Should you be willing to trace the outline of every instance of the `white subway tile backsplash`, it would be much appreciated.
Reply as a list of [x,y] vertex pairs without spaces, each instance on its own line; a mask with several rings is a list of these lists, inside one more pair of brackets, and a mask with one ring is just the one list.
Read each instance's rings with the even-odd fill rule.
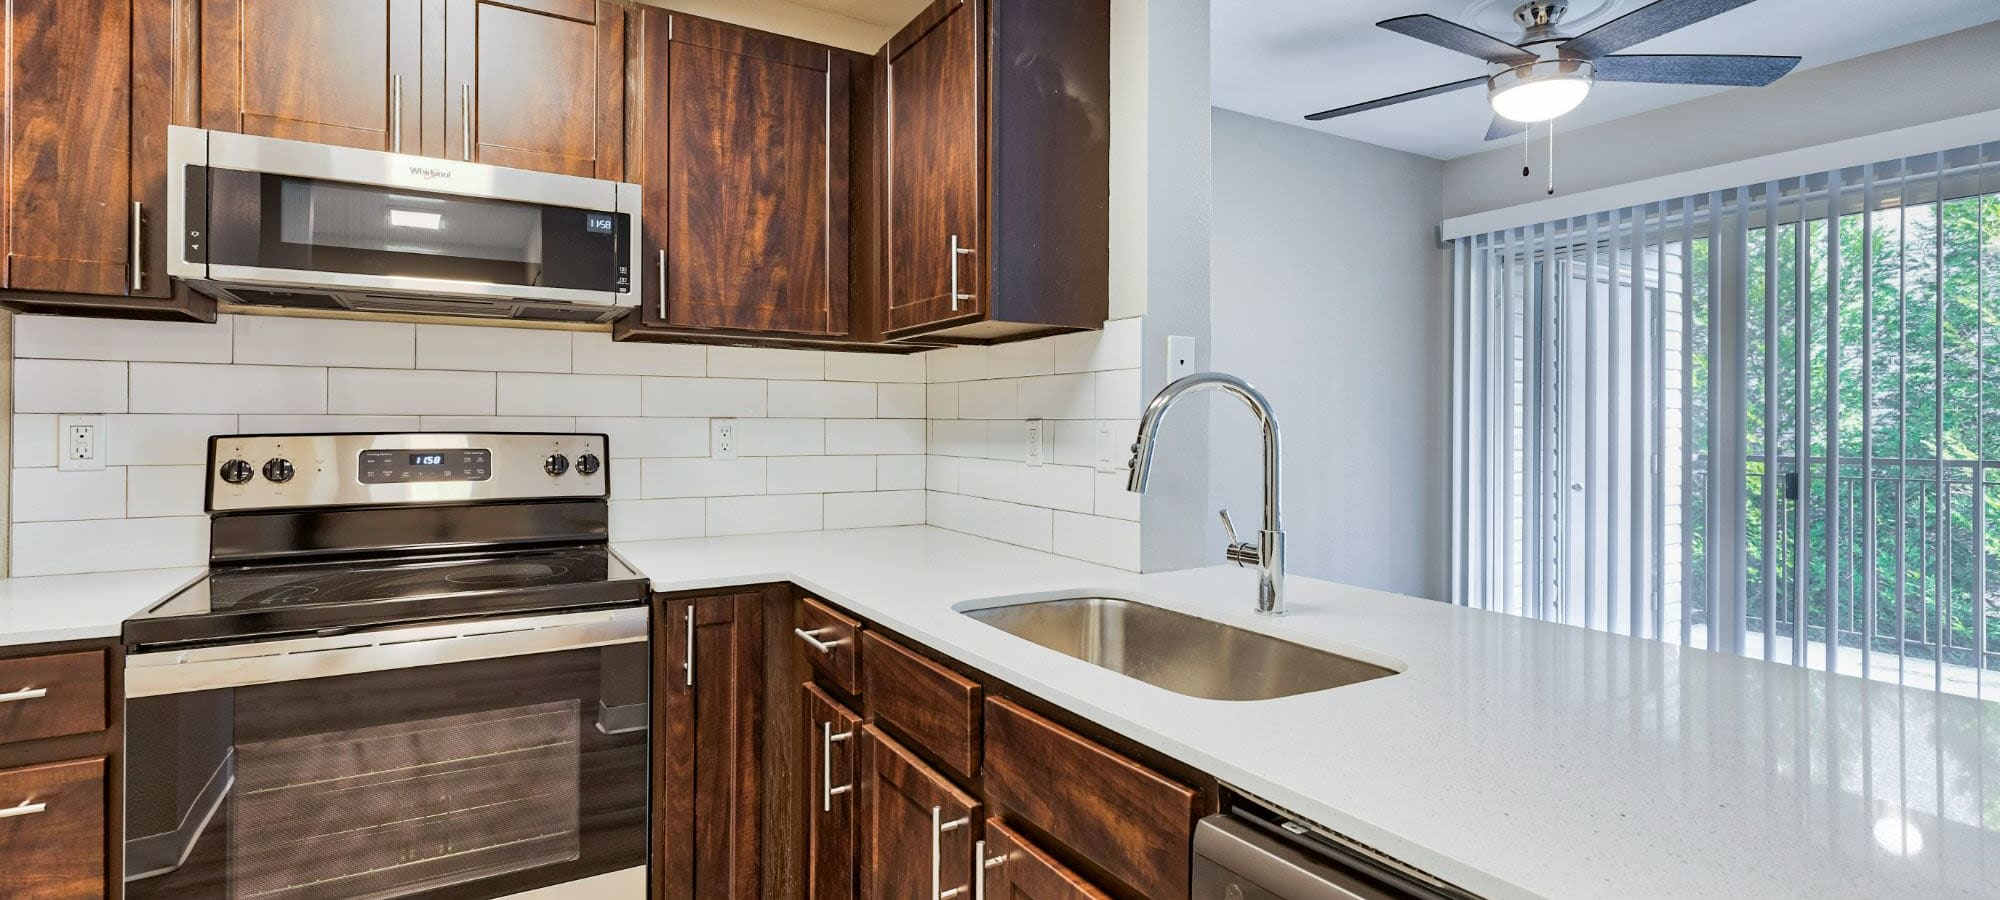
[[995,345],[986,348],[987,357],[985,378],[1019,377],[1049,374],[1054,373],[1054,344],[1052,340],[1043,339]]
[[817,380],[826,377],[825,351],[818,351],[718,346],[709,348],[708,373],[711,377],[771,378],[801,380]]
[[981,421],[928,419],[929,431],[929,453],[954,457],[980,456],[987,439],[987,423]]
[[611,418],[580,417],[576,421],[576,431],[584,433],[605,433],[608,437],[608,450],[613,459],[634,459],[668,457],[698,457],[710,455],[708,419],[615,417]]
[[252,414],[238,417],[237,431],[247,434],[262,433],[303,433],[416,431],[420,428],[418,416],[362,415],[332,415]]
[[416,430],[430,432],[539,432],[562,433],[578,432],[575,418],[567,416],[421,416]]
[[329,372],[328,413],[347,415],[490,415],[495,413],[495,374],[490,372],[437,371],[342,368]]
[[14,411],[18,413],[52,412],[57,413],[124,413],[128,407],[127,384],[128,365],[122,362],[39,359],[17,359],[14,364]]
[[960,457],[931,455],[925,457],[925,486],[927,490],[951,493],[960,493],[959,468],[962,462]]
[[576,373],[700,377],[707,374],[707,348],[700,345],[675,345],[640,342],[615,342],[608,334],[600,332],[573,332],[572,337],[572,368]]
[[861,493],[827,494],[824,498],[824,524],[827,529],[835,529],[919,525],[924,523],[926,510],[925,493],[920,490],[862,492]]
[[692,459],[646,459],[643,468],[643,496],[650,499],[763,494],[766,489],[766,460],[762,458],[741,458],[734,460]]
[[707,534],[711,536],[806,531],[813,531],[822,529],[822,497],[817,494],[801,494],[711,498],[707,500]]
[[480,371],[509,371],[563,373],[571,371],[572,340],[568,332],[517,328],[425,324],[416,326],[417,368]]
[[977,346],[963,346],[930,351],[922,354],[926,362],[926,381],[933,383],[947,383],[987,378],[987,365],[986,348]]
[[876,477],[876,489],[884,491],[899,490],[919,490],[925,487],[925,457],[913,456],[880,456],[875,458],[877,466]]
[[1019,379],[1000,379],[963,383],[959,385],[959,416],[968,419],[1013,419],[1021,416],[1020,410]]
[[1019,476],[1020,464],[1008,461],[969,458],[960,461],[957,467],[957,493],[997,500],[1012,502],[1016,500],[1020,489]]
[[109,416],[106,421],[106,465],[123,466],[167,465],[206,465],[208,438],[213,435],[240,433],[238,416],[223,414],[177,415],[135,414]]
[[643,470],[645,461],[640,459],[612,459],[606,464],[610,491],[609,500],[635,500],[643,498]]
[[641,380],[638,376],[504,373],[498,375],[498,414],[509,415],[631,416],[641,414]]
[[208,551],[208,519],[204,516],[112,519],[15,524],[12,529],[11,575],[17,577],[205,565]]
[[926,387],[926,415],[934,419],[954,419],[959,417],[959,386],[956,382],[944,384],[931,384]]
[[153,363],[130,363],[131,413],[225,413],[314,414],[328,412],[328,369],[312,367]]
[[58,416],[51,414],[15,414],[12,419],[13,468],[55,467],[59,460],[58,431]]
[[830,352],[825,355],[825,379],[832,381],[852,381],[886,383],[923,383],[925,379],[925,361],[920,354],[848,353]]
[[1052,510],[962,495],[927,491],[927,522],[941,527],[1047,552],[1051,549],[1053,539]]
[[1058,511],[1054,515],[1054,536],[1053,551],[1058,554],[1113,567],[1136,571],[1139,567],[1141,547],[1141,530],[1138,522]]
[[773,456],[818,455],[827,451],[827,423],[820,419],[763,419],[741,418],[733,421],[738,456]]
[[231,316],[214,323],[161,322],[61,316],[21,315],[14,318],[15,357],[92,360],[226,363],[231,361]]
[[827,453],[866,454],[923,454],[926,449],[925,423],[921,420],[897,420],[869,419],[865,420],[830,420],[825,423],[825,449]]
[[126,469],[120,467],[108,467],[99,471],[61,471],[52,468],[15,470],[12,488],[11,516],[13,522],[35,522],[122,518],[125,514]]
[[1093,511],[1095,490],[1092,468],[1053,465],[1025,466],[1019,468],[1017,501],[1026,504],[1076,512],[1088,513]]
[[923,419],[926,414],[926,386],[919,384],[882,384],[878,386],[877,413],[878,418],[911,419]]
[[706,501],[699,499],[643,499],[639,500],[618,500],[609,502],[609,530],[612,541],[631,541],[677,539],[703,536],[705,529]]
[[980,449],[980,456],[991,459],[1004,459],[1019,462],[1025,460],[1026,423],[1022,419],[987,421],[987,437]]
[[1128,490],[1129,468],[1122,468],[1115,473],[1093,472],[1095,500],[1093,511],[1096,515],[1135,521],[1140,521],[1142,495]]
[[[1096,420],[1066,420],[1047,423],[1046,437],[1049,461],[1057,464],[1094,466],[1098,458],[1099,429],[1103,422]],[[1129,432],[1114,432],[1114,437],[1121,434],[1125,435],[1125,443],[1130,444]]]
[[234,322],[234,362],[241,364],[261,364],[369,368],[415,368],[415,325],[402,323],[252,315],[225,317]]
[[141,466],[126,468],[127,478],[126,516],[135,518],[205,515],[206,466]]
[[767,382],[754,379],[688,378],[646,378],[643,382],[643,414],[647,416],[690,417],[762,417],[768,415]]
[[1024,378],[1019,381],[1019,415],[1024,418],[1063,419],[1089,419],[1095,414],[1095,382],[1093,376],[1082,374],[1067,374]]
[[802,381],[773,381],[768,384],[769,415],[776,417],[873,418],[877,411],[877,389],[875,384],[850,382]]
[[1103,419],[1135,419],[1142,413],[1147,399],[1141,395],[1141,382],[1139,369],[1102,372],[1096,375],[1096,417]]
[[871,491],[876,489],[877,458],[872,456],[800,456],[774,458],[769,461],[768,491],[773,494],[817,493]]
[[1103,330],[1062,335],[1050,339],[1054,350],[1054,370],[1059,373],[1100,371],[1118,369],[1139,369],[1142,364],[1142,318],[1134,317],[1107,322]]

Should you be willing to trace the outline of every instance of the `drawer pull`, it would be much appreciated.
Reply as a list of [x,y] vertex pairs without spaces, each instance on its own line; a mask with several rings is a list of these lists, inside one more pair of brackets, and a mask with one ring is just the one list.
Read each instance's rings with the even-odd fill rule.
[[822,758],[823,812],[830,812],[833,796],[850,793],[853,789],[853,783],[838,786],[832,785],[832,768],[831,759],[832,745],[836,742],[846,741],[853,735],[852,731],[841,732],[837,734],[832,731],[832,723],[822,723]]
[[10,808],[0,809],[0,819],[4,819],[41,813],[46,810],[46,803],[32,802],[25,802]]
[[985,876],[986,870],[996,868],[1004,864],[1008,858],[1004,855],[987,858],[986,853],[987,842],[983,839],[975,842],[974,858],[978,861],[974,871],[973,900],[982,900],[986,897]]
[[0,702],[11,702],[42,698],[47,696],[48,692],[47,688],[25,688],[20,690],[7,693],[0,693]]
[[828,629],[807,630],[802,628],[795,628],[794,633],[814,649],[823,654],[830,654],[834,648],[846,642],[844,638],[837,639],[830,641],[823,641],[818,637]]

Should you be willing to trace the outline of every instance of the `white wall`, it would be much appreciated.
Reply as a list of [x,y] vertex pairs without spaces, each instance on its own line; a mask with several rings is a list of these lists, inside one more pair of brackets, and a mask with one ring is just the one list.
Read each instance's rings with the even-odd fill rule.
[[[1433,237],[1440,200],[1440,162],[1217,108],[1214,115],[1214,199],[1211,324],[1214,368],[1242,376],[1266,394],[1279,416],[1285,443],[1284,512],[1291,572],[1432,598],[1443,596],[1448,338],[1442,255]],[[1246,410],[1232,400],[1217,399],[1211,412],[1209,544],[1211,560],[1219,562],[1222,532],[1213,510],[1227,506],[1240,533],[1258,528],[1261,490],[1260,436]]]
[[[2000,23],[1994,23],[1793,74],[1765,88],[1733,90],[1557,136],[1556,165],[1558,191],[1570,193],[1705,167],[2000,108]],[[1445,163],[1442,214],[1446,218],[1544,199],[1547,188],[1539,162],[1531,179],[1520,176],[1522,149],[1517,141],[1506,146]],[[1539,140],[1533,149],[1538,160],[1547,152]]]
[[[651,5],[863,53],[872,54],[882,47],[900,26],[900,22],[893,24],[855,18],[780,0],[639,0]],[[898,13],[911,5],[911,0],[883,1],[879,6],[883,14]]]

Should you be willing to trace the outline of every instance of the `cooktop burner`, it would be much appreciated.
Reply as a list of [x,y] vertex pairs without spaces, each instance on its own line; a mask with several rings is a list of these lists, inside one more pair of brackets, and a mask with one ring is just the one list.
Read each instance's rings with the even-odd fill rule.
[[348,630],[439,619],[642,602],[646,597],[646,581],[619,562],[602,543],[545,549],[463,555],[239,566],[213,569],[207,578],[125,623],[126,644],[255,639],[277,635]]

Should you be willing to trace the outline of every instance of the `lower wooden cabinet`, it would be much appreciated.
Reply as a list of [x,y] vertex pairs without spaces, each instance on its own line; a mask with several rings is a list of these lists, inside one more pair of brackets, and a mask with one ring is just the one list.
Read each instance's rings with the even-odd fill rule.
[[871,725],[863,727],[870,758],[865,772],[862,841],[864,848],[860,896],[872,900],[909,900],[913,898],[972,898],[974,842],[984,810],[983,804]]
[[981,859],[984,881],[978,900],[1108,900],[1110,896],[1067,868],[995,817],[987,821]]
[[0,896],[16,900],[82,900],[106,897],[106,759],[92,758],[0,770],[0,861]]
[[654,820],[656,896],[664,898],[754,898],[759,896],[759,738],[764,694],[761,681],[762,611],[759,593],[668,599],[654,604],[655,662]]
[[804,810],[806,853],[805,891],[811,900],[851,900],[857,892],[857,807],[860,801],[857,784],[864,752],[860,717],[814,684],[803,685],[803,698],[806,777],[798,781],[807,788],[801,804]]

